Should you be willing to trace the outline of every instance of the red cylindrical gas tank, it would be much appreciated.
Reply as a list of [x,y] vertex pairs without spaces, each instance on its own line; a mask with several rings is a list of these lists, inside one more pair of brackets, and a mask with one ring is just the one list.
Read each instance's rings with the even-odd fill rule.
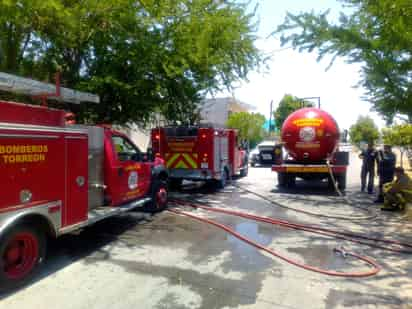
[[287,118],[282,126],[281,135],[284,146],[290,155],[297,161],[310,163],[324,160],[332,154],[339,140],[339,129],[337,124],[333,117],[325,111],[315,108],[304,108],[296,111]]

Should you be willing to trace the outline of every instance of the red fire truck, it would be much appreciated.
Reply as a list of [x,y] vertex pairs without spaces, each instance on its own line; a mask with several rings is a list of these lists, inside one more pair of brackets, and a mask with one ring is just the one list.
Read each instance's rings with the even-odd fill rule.
[[180,126],[176,127],[163,127],[152,129],[151,140],[153,152],[165,159],[166,165],[169,171],[169,178],[172,185],[176,187],[181,185],[183,179],[189,180],[212,181],[220,188],[225,187],[227,180],[235,175],[246,176],[248,172],[248,163],[246,151],[241,148],[236,130],[232,129],[216,128],[212,126]]
[[[163,209],[167,206],[167,173],[162,160],[147,163],[140,151],[126,135],[106,127],[98,126],[67,125],[64,111],[41,106],[33,106],[17,103],[0,101],[0,181],[2,196],[0,200],[0,287],[15,287],[25,282],[44,261],[46,250],[46,238],[57,237],[85,227],[103,219],[143,206],[154,212]],[[41,83],[7,74],[0,73],[0,90],[34,95],[50,93],[53,85]],[[98,96],[62,88],[57,90],[54,99],[71,102],[89,101],[98,103]]]

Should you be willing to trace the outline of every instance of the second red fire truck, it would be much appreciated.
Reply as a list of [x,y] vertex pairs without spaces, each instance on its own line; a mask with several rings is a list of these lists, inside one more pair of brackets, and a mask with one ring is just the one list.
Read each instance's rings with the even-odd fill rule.
[[[33,106],[17,103],[0,101],[0,184],[1,188],[0,211],[0,289],[17,286],[25,282],[43,262],[46,254],[46,241],[48,237],[57,237],[80,229],[99,221],[139,207],[145,207],[152,212],[166,208],[168,199],[167,182],[168,175],[161,159],[157,159],[153,162],[148,162],[140,151],[127,136],[108,127],[96,126],[66,125],[65,111],[39,106]],[[31,95],[45,95],[53,90],[53,85],[41,83],[7,74],[0,73],[0,89]],[[89,101],[97,103],[99,97],[56,86],[57,90],[53,95],[54,99],[72,102]]]
[[171,184],[176,187],[181,185],[182,180],[197,180],[213,182],[219,187],[223,188],[231,177],[237,175],[246,176],[248,172],[248,161],[246,151],[240,146],[240,142],[236,130],[232,129],[218,128],[211,126],[179,126],[175,127],[162,127],[153,129],[151,135],[151,140],[153,152],[157,155],[165,159],[165,163],[168,170]]

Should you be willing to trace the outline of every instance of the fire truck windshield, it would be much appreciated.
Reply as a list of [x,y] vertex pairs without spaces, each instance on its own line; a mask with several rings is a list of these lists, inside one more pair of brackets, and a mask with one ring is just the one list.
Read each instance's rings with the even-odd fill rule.
[[198,135],[198,128],[196,127],[167,127],[169,128],[165,128],[165,133],[167,137],[197,137]]

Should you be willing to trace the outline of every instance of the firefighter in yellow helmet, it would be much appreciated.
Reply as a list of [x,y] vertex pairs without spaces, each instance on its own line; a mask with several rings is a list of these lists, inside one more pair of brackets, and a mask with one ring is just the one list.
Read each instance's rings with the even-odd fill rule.
[[412,202],[412,179],[407,175],[402,167],[397,167],[395,170],[395,180],[392,182],[384,184],[383,192],[384,194],[384,204],[381,210],[403,210],[408,202]]

